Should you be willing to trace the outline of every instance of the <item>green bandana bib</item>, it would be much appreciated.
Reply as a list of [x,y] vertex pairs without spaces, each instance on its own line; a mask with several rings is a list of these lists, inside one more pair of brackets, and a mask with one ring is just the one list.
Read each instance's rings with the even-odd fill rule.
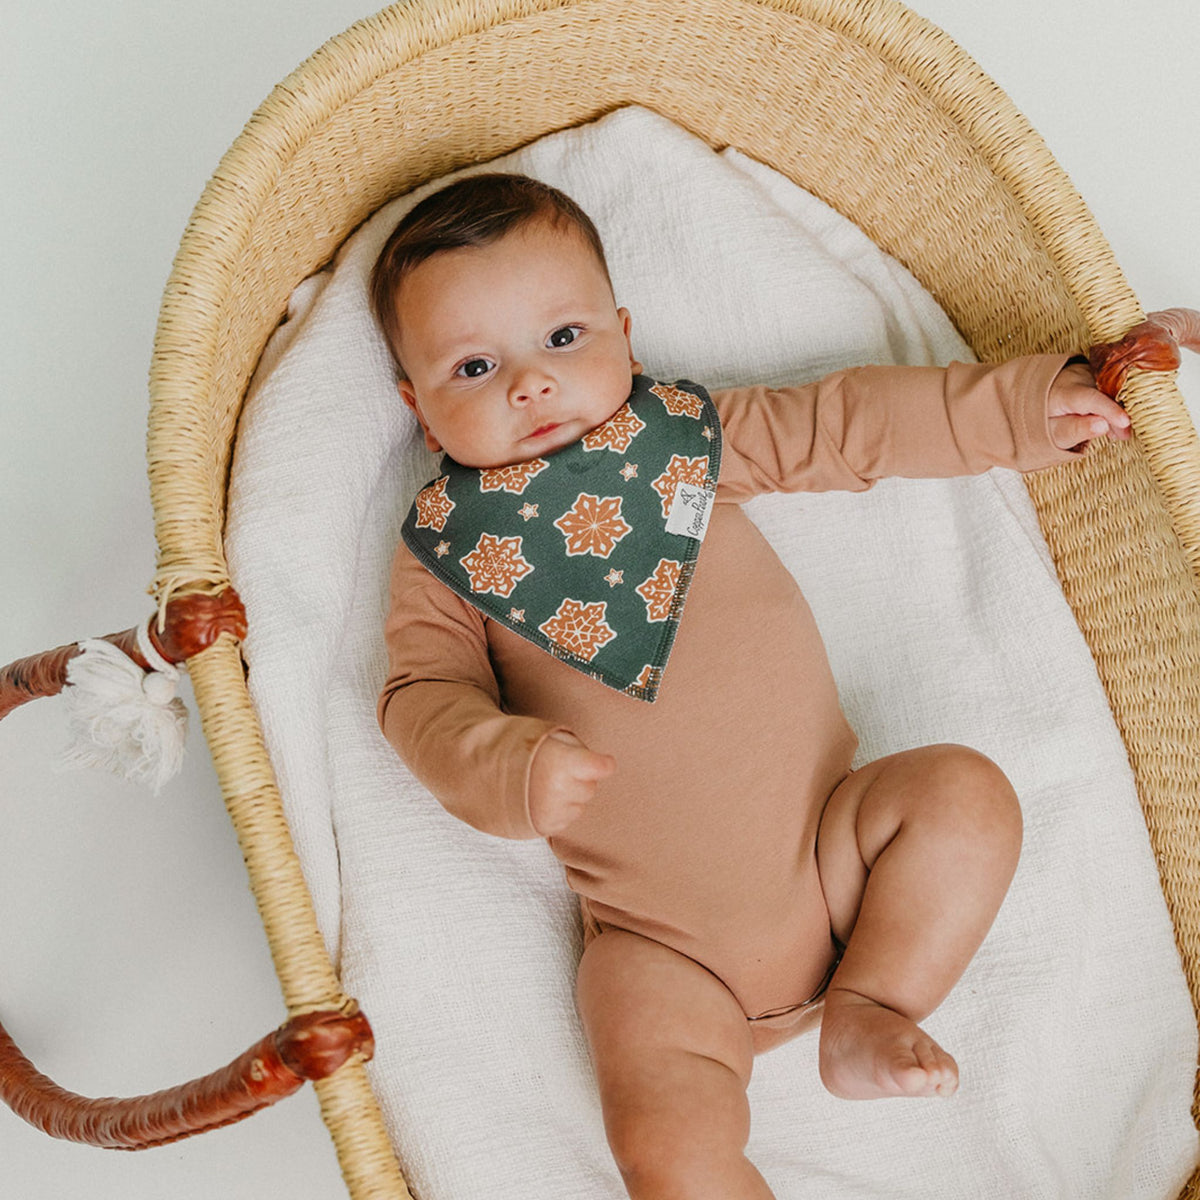
[[544,457],[494,469],[467,468],[444,456],[441,475],[420,491],[403,524],[402,540],[438,580],[486,615],[603,684],[652,703],[669,656],[715,496],[721,457],[721,426],[707,391],[686,379],[670,385],[637,374],[629,400],[609,420],[574,443]]

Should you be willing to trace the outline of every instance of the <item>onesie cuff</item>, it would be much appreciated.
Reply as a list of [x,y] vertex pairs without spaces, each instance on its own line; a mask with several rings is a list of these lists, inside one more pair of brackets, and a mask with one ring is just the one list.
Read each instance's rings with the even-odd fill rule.
[[1035,471],[1083,458],[1090,443],[1085,441],[1079,450],[1062,449],[1053,441],[1049,424],[1049,391],[1055,380],[1064,368],[1078,357],[1067,353],[1032,355],[1026,360],[1030,374],[1021,384],[1019,394],[1022,398],[1021,420],[1023,445],[1019,449],[1018,469],[1023,472]]
[[534,744],[526,761],[521,785],[522,791],[524,820],[527,827],[532,830],[537,837],[543,837],[547,836],[538,831],[531,818],[529,805],[530,801],[530,783],[533,763],[536,755],[548,737],[555,732],[562,732],[574,735],[572,730],[567,727],[559,725],[548,725]]

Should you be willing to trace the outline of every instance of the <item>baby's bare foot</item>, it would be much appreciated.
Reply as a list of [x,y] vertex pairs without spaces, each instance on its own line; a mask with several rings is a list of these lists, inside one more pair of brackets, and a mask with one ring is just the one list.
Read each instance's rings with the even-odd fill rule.
[[819,1067],[822,1081],[831,1093],[843,1099],[867,1099],[898,1096],[950,1096],[957,1090],[959,1073],[954,1059],[913,1022],[898,1013],[856,993],[833,988],[826,997],[820,1036]]

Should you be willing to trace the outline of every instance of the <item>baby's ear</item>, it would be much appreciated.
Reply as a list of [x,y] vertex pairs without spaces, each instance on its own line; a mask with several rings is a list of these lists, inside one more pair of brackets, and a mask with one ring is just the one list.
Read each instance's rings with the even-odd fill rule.
[[441,445],[433,435],[428,423],[420,409],[414,388],[409,380],[400,377],[397,381],[397,389],[404,403],[412,410],[424,432],[426,445],[430,451],[436,453],[442,450]]
[[419,408],[415,390],[408,379],[399,376],[396,381],[397,390],[402,400],[415,414],[424,428],[428,426]]
[[622,330],[629,350],[631,370],[633,374],[640,374],[644,373],[644,367],[633,355],[631,339],[631,328],[632,322],[631,315],[628,309],[622,307],[617,310],[622,324]]

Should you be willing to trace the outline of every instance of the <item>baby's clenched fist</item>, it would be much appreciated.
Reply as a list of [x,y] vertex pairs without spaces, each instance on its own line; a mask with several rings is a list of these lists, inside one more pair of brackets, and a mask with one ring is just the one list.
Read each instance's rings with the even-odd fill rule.
[[1047,406],[1051,439],[1058,448],[1065,450],[1079,449],[1094,437],[1105,435],[1114,440],[1129,440],[1132,436],[1129,417],[1118,404],[1096,388],[1091,370],[1083,364],[1071,364],[1062,369],[1051,385]]
[[554,731],[545,738],[535,753],[529,777],[529,814],[535,830],[543,837],[556,835],[572,823],[594,797],[598,782],[611,774],[616,766],[613,756],[592,752],[572,734],[564,731]]

